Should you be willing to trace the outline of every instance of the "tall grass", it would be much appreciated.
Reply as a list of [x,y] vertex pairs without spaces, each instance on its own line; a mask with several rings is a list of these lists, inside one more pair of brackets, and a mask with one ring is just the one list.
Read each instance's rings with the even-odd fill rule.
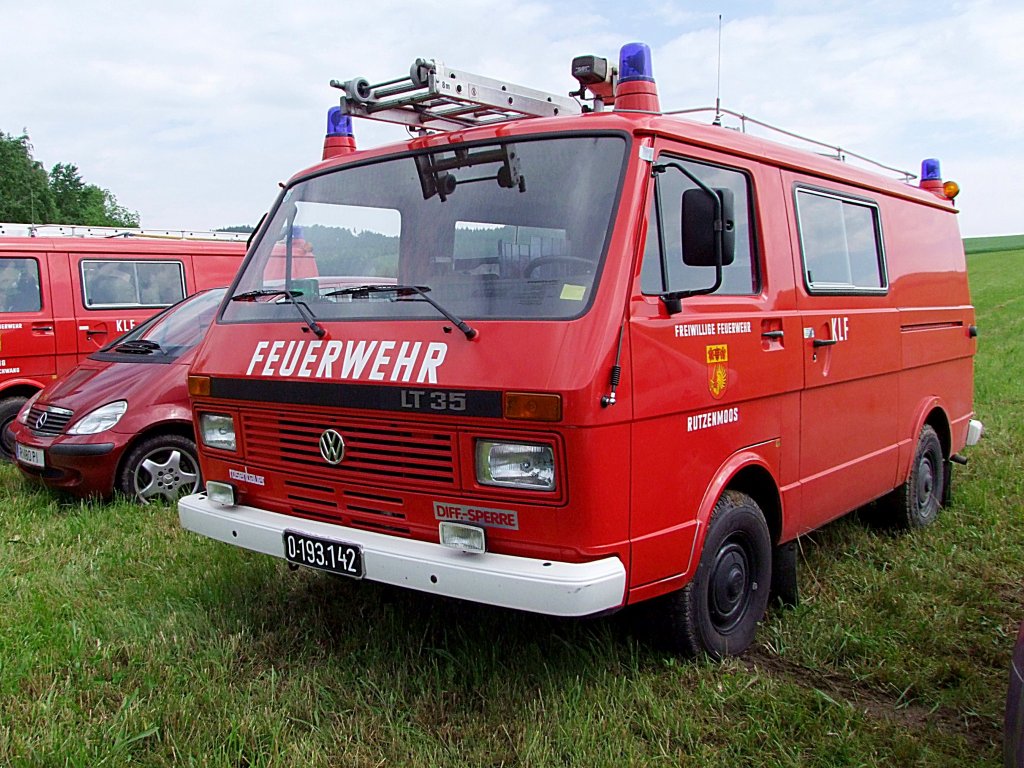
[[1001,717],[1013,631],[1024,614],[1024,501],[1021,474],[1024,355],[1024,251],[974,254],[968,263],[981,331],[977,371],[978,410],[989,432],[955,476],[955,499],[934,527],[905,537],[873,532],[850,516],[801,541],[801,607],[769,614],[752,654],[720,664],[682,661],[659,653],[633,636],[629,614],[591,621],[564,621],[440,599],[303,571],[183,532],[172,508],[67,502],[25,485],[11,467],[0,467],[0,765],[395,766],[873,766],[998,766]]

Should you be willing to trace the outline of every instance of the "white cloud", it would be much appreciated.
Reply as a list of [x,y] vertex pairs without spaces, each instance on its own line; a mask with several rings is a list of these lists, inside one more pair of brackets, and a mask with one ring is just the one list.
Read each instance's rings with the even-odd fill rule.
[[[5,36],[0,62],[0,130],[15,134],[27,127],[41,161],[78,163],[86,180],[111,189],[125,206],[141,211],[146,226],[200,228],[254,221],[273,200],[277,183],[319,158],[326,111],[340,96],[327,82],[362,75],[374,81],[403,73],[417,56],[442,58],[449,65],[564,94],[573,86],[568,67],[572,55],[591,53],[614,56],[620,44],[642,38],[651,42],[664,108],[713,103],[715,93],[719,12],[723,13],[722,97],[724,105],[900,166],[915,168],[921,157],[938,156],[964,189],[962,226],[967,235],[1024,231],[1013,201],[1014,170],[1024,166],[1024,45],[1024,11],[1005,1],[892,4],[794,1],[705,3],[638,2],[629,7],[603,0],[581,9],[567,3],[454,0],[437,8],[403,0],[380,0],[369,7],[346,3],[190,2],[167,5],[41,1],[30,4],[4,3]],[[401,138],[399,128],[357,125],[362,145]]]

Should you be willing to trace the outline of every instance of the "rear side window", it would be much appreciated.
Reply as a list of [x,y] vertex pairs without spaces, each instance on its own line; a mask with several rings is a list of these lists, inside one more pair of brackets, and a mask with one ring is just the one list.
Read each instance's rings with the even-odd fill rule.
[[170,306],[185,297],[184,273],[182,264],[176,261],[84,260],[81,265],[84,301],[88,308],[121,307],[125,308]]
[[38,261],[31,258],[9,258],[0,260],[0,313],[34,312],[42,309]]
[[805,283],[810,293],[884,292],[888,287],[878,210],[877,206],[865,201],[809,189],[798,189],[796,193],[798,226]]

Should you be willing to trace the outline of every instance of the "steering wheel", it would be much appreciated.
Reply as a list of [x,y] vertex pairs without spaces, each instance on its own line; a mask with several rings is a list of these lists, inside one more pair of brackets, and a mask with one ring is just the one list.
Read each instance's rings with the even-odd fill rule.
[[595,264],[591,261],[583,258],[570,256],[547,256],[538,258],[530,262],[524,270],[524,277],[529,278],[536,269],[556,264],[562,264],[569,268],[576,267],[584,267],[570,272],[567,268],[562,275],[582,273],[586,274],[593,273]]

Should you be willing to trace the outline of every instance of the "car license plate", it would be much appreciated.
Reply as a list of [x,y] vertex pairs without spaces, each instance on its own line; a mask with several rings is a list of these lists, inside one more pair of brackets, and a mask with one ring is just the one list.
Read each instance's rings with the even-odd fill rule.
[[285,557],[289,562],[354,578],[362,578],[364,574],[361,546],[350,543],[330,540],[291,530],[286,530],[283,535]]
[[16,443],[16,456],[18,460],[28,465],[41,468],[45,468],[45,455],[43,450]]

